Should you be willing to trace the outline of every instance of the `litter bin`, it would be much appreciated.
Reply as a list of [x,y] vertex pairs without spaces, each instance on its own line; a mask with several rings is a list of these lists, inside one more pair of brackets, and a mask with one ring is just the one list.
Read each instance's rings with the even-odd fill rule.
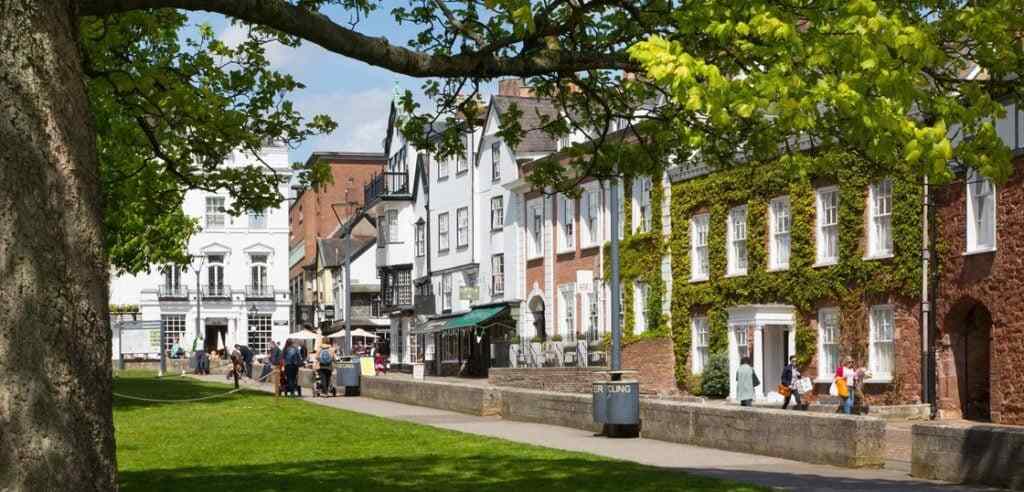
[[336,370],[336,384],[344,389],[344,396],[358,396],[360,387],[360,362],[358,357],[343,357]]
[[613,380],[593,382],[593,418],[595,423],[604,424],[604,434],[609,437],[638,437],[640,427],[639,402],[639,382],[631,379],[621,379],[621,373],[612,375]]

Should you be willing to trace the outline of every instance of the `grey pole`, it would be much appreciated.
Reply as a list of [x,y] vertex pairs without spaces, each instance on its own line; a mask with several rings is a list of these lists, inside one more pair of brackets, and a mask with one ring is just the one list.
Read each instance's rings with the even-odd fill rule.
[[200,272],[201,266],[196,269],[196,298],[197,304],[196,327],[196,336],[197,340],[200,336],[201,326],[201,297],[200,276]]
[[611,217],[611,234],[610,249],[611,271],[611,330],[612,334],[611,353],[611,371],[621,371],[621,331],[620,310],[620,273],[619,240],[618,236],[619,220],[618,209],[619,205],[618,192],[618,178],[612,178],[610,182],[610,197],[609,201]]
[[352,355],[351,314],[351,280],[350,276],[351,258],[351,229],[346,237],[346,252],[345,261],[344,284],[345,293],[344,294],[344,310],[346,335],[345,350],[345,355]]
[[161,321],[159,332],[160,364],[158,377],[163,377],[166,373],[166,335],[163,322]]

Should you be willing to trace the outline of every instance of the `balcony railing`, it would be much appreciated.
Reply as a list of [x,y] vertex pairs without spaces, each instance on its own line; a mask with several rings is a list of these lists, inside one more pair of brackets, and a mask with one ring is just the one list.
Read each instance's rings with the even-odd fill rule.
[[364,202],[365,206],[370,206],[380,198],[395,195],[408,195],[410,192],[408,178],[408,173],[404,171],[395,172],[391,171],[386,171],[373,177],[364,187]]
[[158,289],[158,298],[165,299],[187,299],[189,294],[187,286],[176,286],[160,285]]
[[202,295],[206,298],[229,298],[231,294],[230,286],[225,284],[219,285],[206,285],[202,286]]
[[269,285],[247,285],[245,288],[245,294],[248,299],[273,299],[275,296],[275,291],[273,287]]

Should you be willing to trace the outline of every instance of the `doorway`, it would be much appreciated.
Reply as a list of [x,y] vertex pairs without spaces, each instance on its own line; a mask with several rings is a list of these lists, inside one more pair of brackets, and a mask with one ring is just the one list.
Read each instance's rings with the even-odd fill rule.
[[781,401],[783,397],[777,392],[777,388],[781,381],[781,374],[788,356],[788,326],[768,325],[763,328],[763,375],[759,375],[762,381],[764,394],[771,399],[777,399]]
[[221,347],[226,347],[226,343],[227,325],[211,325],[207,324],[205,328],[206,331],[205,336],[204,347],[207,353],[212,353],[218,349],[218,345]]
[[975,304],[967,312],[961,324],[957,327],[957,331],[951,334],[951,340],[956,373],[958,393],[962,414],[965,419],[986,422],[991,420],[991,342],[992,322],[990,312],[982,304]]

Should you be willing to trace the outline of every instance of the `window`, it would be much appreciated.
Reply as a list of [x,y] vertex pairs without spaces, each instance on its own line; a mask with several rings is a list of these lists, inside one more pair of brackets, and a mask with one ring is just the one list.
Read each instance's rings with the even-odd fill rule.
[[573,200],[565,196],[559,195],[558,201],[559,205],[559,216],[561,228],[559,247],[560,251],[570,251],[575,249],[574,220]]
[[875,378],[888,379],[892,377],[894,362],[894,344],[893,340],[894,328],[894,311],[892,305],[873,306],[870,313],[870,333],[869,370]]
[[740,359],[750,356],[747,332],[747,326],[742,326],[734,329],[735,339],[736,337],[737,352]]
[[248,345],[255,354],[262,354],[268,351],[271,338],[272,328],[272,319],[271,314],[255,313],[249,313],[248,318]]
[[790,251],[790,240],[791,220],[790,203],[788,197],[780,197],[772,200],[770,204],[770,232],[769,255],[769,268],[775,270],[787,269],[789,265]]
[[586,190],[582,193],[580,209],[581,219],[581,240],[584,246],[596,246],[599,242],[598,238],[599,226],[599,202],[597,190]]
[[377,232],[378,236],[377,247],[384,247],[388,241],[387,233],[388,229],[386,219],[386,215],[378,215],[377,218]]
[[598,292],[596,286],[587,295],[589,309],[587,330],[586,337],[588,342],[596,342],[598,339],[599,321],[598,317],[599,309]]
[[640,232],[649,232],[651,228],[651,196],[652,178],[648,177],[639,179],[639,220],[637,225]]
[[729,275],[742,275],[746,273],[747,267],[747,244],[746,240],[747,236],[746,213],[747,211],[745,206],[739,206],[730,210],[727,226],[727,230],[729,241],[727,263],[727,270]]
[[708,252],[707,246],[708,238],[709,214],[703,214],[691,218],[691,281],[706,280],[709,275]]
[[217,196],[206,196],[205,223],[207,228],[223,227],[225,224],[225,198]]
[[838,261],[838,217],[839,195],[838,188],[830,187],[817,190],[817,234],[816,238],[817,248],[817,264],[831,264]]
[[417,257],[425,257],[425,225],[422,221],[416,224],[415,251]]
[[272,290],[268,283],[268,256],[264,254],[250,256],[251,265],[250,272],[251,292],[255,295],[259,296],[272,295]]
[[491,272],[492,279],[491,284],[492,296],[498,298],[502,297],[504,293],[504,259],[503,254],[492,255]]
[[501,177],[500,168],[500,142],[496,142],[491,145],[492,167],[492,181],[499,181]]
[[162,294],[172,296],[177,296],[184,295],[184,290],[181,284],[181,276],[183,268],[177,265],[168,265],[163,268],[164,278],[163,290]]
[[442,311],[450,311],[452,308],[452,302],[453,298],[452,293],[452,276],[450,273],[442,274],[442,284],[441,288],[442,298]]
[[388,227],[387,240],[390,242],[399,242],[398,227],[398,210],[391,209],[386,211],[387,219],[387,229]]
[[839,364],[839,346],[840,340],[839,311],[833,307],[819,310],[818,318],[820,347],[819,348],[819,362],[818,379],[828,379],[834,374]]
[[437,180],[439,181],[446,180],[449,175],[449,162],[447,158],[436,158],[437,166]]
[[438,250],[443,252],[449,250],[449,213],[445,212],[440,214],[438,217]]
[[[172,314],[170,315],[162,315],[161,320],[164,333],[164,352],[169,351],[175,343],[183,344],[186,332],[186,319],[184,314]],[[187,347],[181,347],[184,349]]]
[[701,373],[707,362],[708,358],[709,343],[707,318],[703,317],[694,317],[692,320],[692,344],[693,348],[692,361],[692,373]]
[[970,171],[967,176],[967,252],[981,252],[994,250],[996,246],[996,199],[994,186],[991,180],[982,176],[975,171]]
[[208,255],[208,262],[207,270],[208,280],[208,289],[206,294],[210,296],[219,297],[226,295],[226,287],[224,284],[224,255]]
[[468,163],[470,159],[466,156],[471,153],[472,144],[471,141],[473,137],[469,136],[464,143],[465,148],[458,156],[457,160],[456,171],[457,175],[460,175],[468,171]]
[[249,228],[266,228],[267,224],[266,211],[264,210],[260,210],[256,211],[249,211]]
[[868,241],[869,248],[868,255],[872,257],[885,257],[893,254],[893,243],[891,229],[892,199],[892,182],[888,178],[870,186],[869,193],[869,203],[871,224],[868,229],[869,234]]
[[503,196],[496,196],[491,199],[491,230],[495,231],[503,229],[504,218],[503,201]]
[[564,284],[559,287],[560,296],[559,301],[561,314],[560,319],[559,332],[566,338],[572,338],[575,334],[575,313],[576,309],[575,290],[575,284]]
[[635,285],[634,312],[635,316],[634,317],[635,334],[643,333],[647,328],[646,309],[646,305],[648,297],[648,284],[641,282],[637,282]]
[[543,255],[543,208],[542,204],[537,204],[531,207],[530,226],[530,257],[539,257]]
[[468,246],[469,236],[469,222],[468,207],[464,207],[457,209],[457,247],[462,248]]

